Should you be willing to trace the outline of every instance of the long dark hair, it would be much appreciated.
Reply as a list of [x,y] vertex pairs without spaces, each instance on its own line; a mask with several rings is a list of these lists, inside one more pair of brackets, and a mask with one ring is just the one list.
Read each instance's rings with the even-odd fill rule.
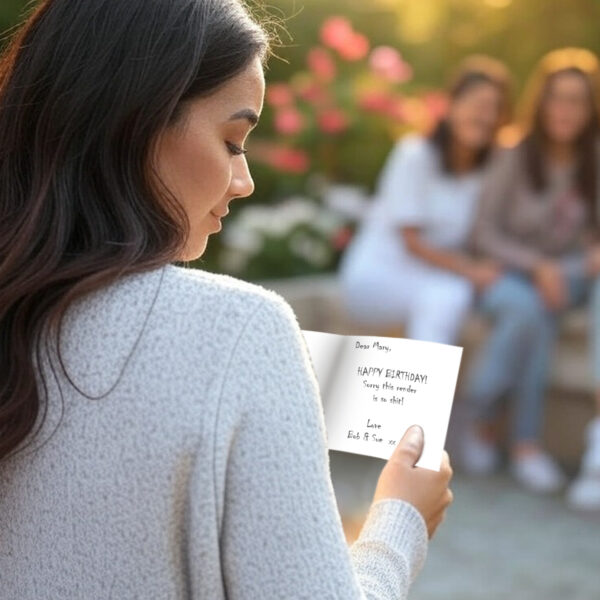
[[[510,73],[500,61],[484,55],[473,55],[465,58],[454,73],[448,86],[448,92],[450,103],[481,84],[493,85],[499,91],[501,103],[498,128],[508,121],[510,114],[510,96],[512,83]],[[440,154],[442,171],[449,174],[455,173],[452,157],[453,145],[453,133],[448,118],[442,118],[437,123],[429,135],[429,138]],[[477,152],[473,166],[474,170],[485,163],[493,147],[493,139],[489,144]]]
[[596,219],[595,203],[597,202],[598,178],[597,166],[599,158],[597,150],[600,132],[600,76],[598,61],[589,50],[575,48],[563,48],[548,53],[536,66],[524,94],[524,103],[528,104],[523,110],[523,115],[525,134],[520,143],[520,148],[523,153],[529,182],[534,190],[542,192],[547,184],[547,175],[545,163],[546,148],[548,142],[542,119],[543,104],[555,79],[564,74],[573,74],[579,76],[585,82],[590,106],[590,119],[574,143],[576,156],[575,185],[579,192],[593,209],[592,213]]
[[70,302],[127,274],[149,270],[179,259],[190,230],[185,212],[157,175],[153,162],[155,143],[163,128],[178,123],[189,99],[209,94],[245,68],[256,57],[266,58],[270,37],[239,0],[43,0],[15,33],[0,62],[0,461],[17,449],[36,428],[43,402],[36,385],[34,355],[39,362],[40,341],[47,331],[58,331],[64,314]]

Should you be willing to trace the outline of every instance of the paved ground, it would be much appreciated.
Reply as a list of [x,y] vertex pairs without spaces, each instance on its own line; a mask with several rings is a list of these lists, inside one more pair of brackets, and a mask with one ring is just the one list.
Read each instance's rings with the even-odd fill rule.
[[[410,595],[411,600],[600,600],[600,515],[582,515],[568,511],[561,497],[543,498],[521,491],[505,473],[490,478],[474,479],[456,473],[452,484],[455,500],[429,548],[427,563]],[[378,476],[385,461],[374,458],[330,451],[330,460],[333,483],[349,542],[357,535],[373,494]]]

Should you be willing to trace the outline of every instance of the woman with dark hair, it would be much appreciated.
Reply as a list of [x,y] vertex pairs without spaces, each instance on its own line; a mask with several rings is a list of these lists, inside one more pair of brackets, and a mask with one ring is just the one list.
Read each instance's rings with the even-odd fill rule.
[[540,492],[555,492],[565,484],[565,477],[556,463],[543,449],[540,441],[546,380],[559,317],[570,307],[583,302],[596,271],[590,261],[597,241],[600,162],[599,146],[600,82],[597,59],[591,52],[573,47],[552,51],[540,61],[525,92],[525,109],[522,113],[524,136],[517,146],[502,150],[493,161],[483,186],[480,210],[474,232],[475,243],[482,255],[501,263],[503,275],[485,290],[481,298],[481,308],[493,321],[493,329],[475,364],[465,395],[473,413],[474,424],[463,438],[463,461],[470,471],[487,472],[498,466],[499,454],[489,426],[496,414],[501,396],[512,392],[510,450],[510,469],[517,480],[528,489]]
[[383,170],[374,202],[342,258],[339,271],[344,300],[349,313],[354,319],[368,325],[385,326],[405,323],[409,338],[455,344],[471,305],[476,289],[495,279],[497,270],[491,261],[473,259],[467,246],[483,172],[498,129],[507,118],[510,77],[502,64],[486,56],[472,56],[463,61],[450,86],[448,112],[429,136],[413,134],[404,137],[394,147]]
[[3,597],[22,600],[100,598],[403,598],[426,557],[427,539],[439,525],[452,498],[448,485],[451,471],[446,454],[439,472],[413,467],[424,445],[420,428],[410,428],[382,470],[364,528],[350,550],[346,543],[329,473],[325,428],[317,381],[294,313],[282,297],[255,284],[174,264],[201,257],[210,234],[218,232],[231,202],[254,191],[243,146],[262,109],[269,37],[238,0],[44,0],[20,28],[0,61],[0,508],[0,577]]

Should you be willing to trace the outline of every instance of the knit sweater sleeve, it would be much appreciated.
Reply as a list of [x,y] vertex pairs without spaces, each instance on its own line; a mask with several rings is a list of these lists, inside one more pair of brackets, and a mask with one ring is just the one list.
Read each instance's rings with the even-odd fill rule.
[[424,564],[427,547],[427,533],[424,520],[415,507],[399,499],[383,499],[372,505],[358,539],[349,547],[346,541],[331,481],[324,419],[318,385],[304,339],[294,313],[282,297],[274,293],[254,311],[239,339],[232,355],[221,398],[222,410],[240,410],[228,450],[224,505],[220,535],[223,578],[229,600],[256,598],[293,600],[303,598],[392,600],[405,598],[410,585]]

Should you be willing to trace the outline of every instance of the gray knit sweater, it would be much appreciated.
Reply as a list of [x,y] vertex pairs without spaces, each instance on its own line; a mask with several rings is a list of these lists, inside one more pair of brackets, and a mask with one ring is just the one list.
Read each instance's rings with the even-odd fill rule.
[[[62,330],[61,353],[68,378],[61,372],[56,353],[51,347],[36,361],[40,390],[46,373],[49,399],[46,421],[33,446],[0,464],[0,596],[3,600],[256,599],[403,599],[425,560],[428,539],[424,519],[412,505],[393,498],[373,503],[358,540],[349,547],[346,543],[330,477],[325,428],[318,385],[299,325],[289,304],[275,292],[236,278],[170,265],[124,277],[70,305]],[[57,377],[53,377],[48,361],[53,360]]]

